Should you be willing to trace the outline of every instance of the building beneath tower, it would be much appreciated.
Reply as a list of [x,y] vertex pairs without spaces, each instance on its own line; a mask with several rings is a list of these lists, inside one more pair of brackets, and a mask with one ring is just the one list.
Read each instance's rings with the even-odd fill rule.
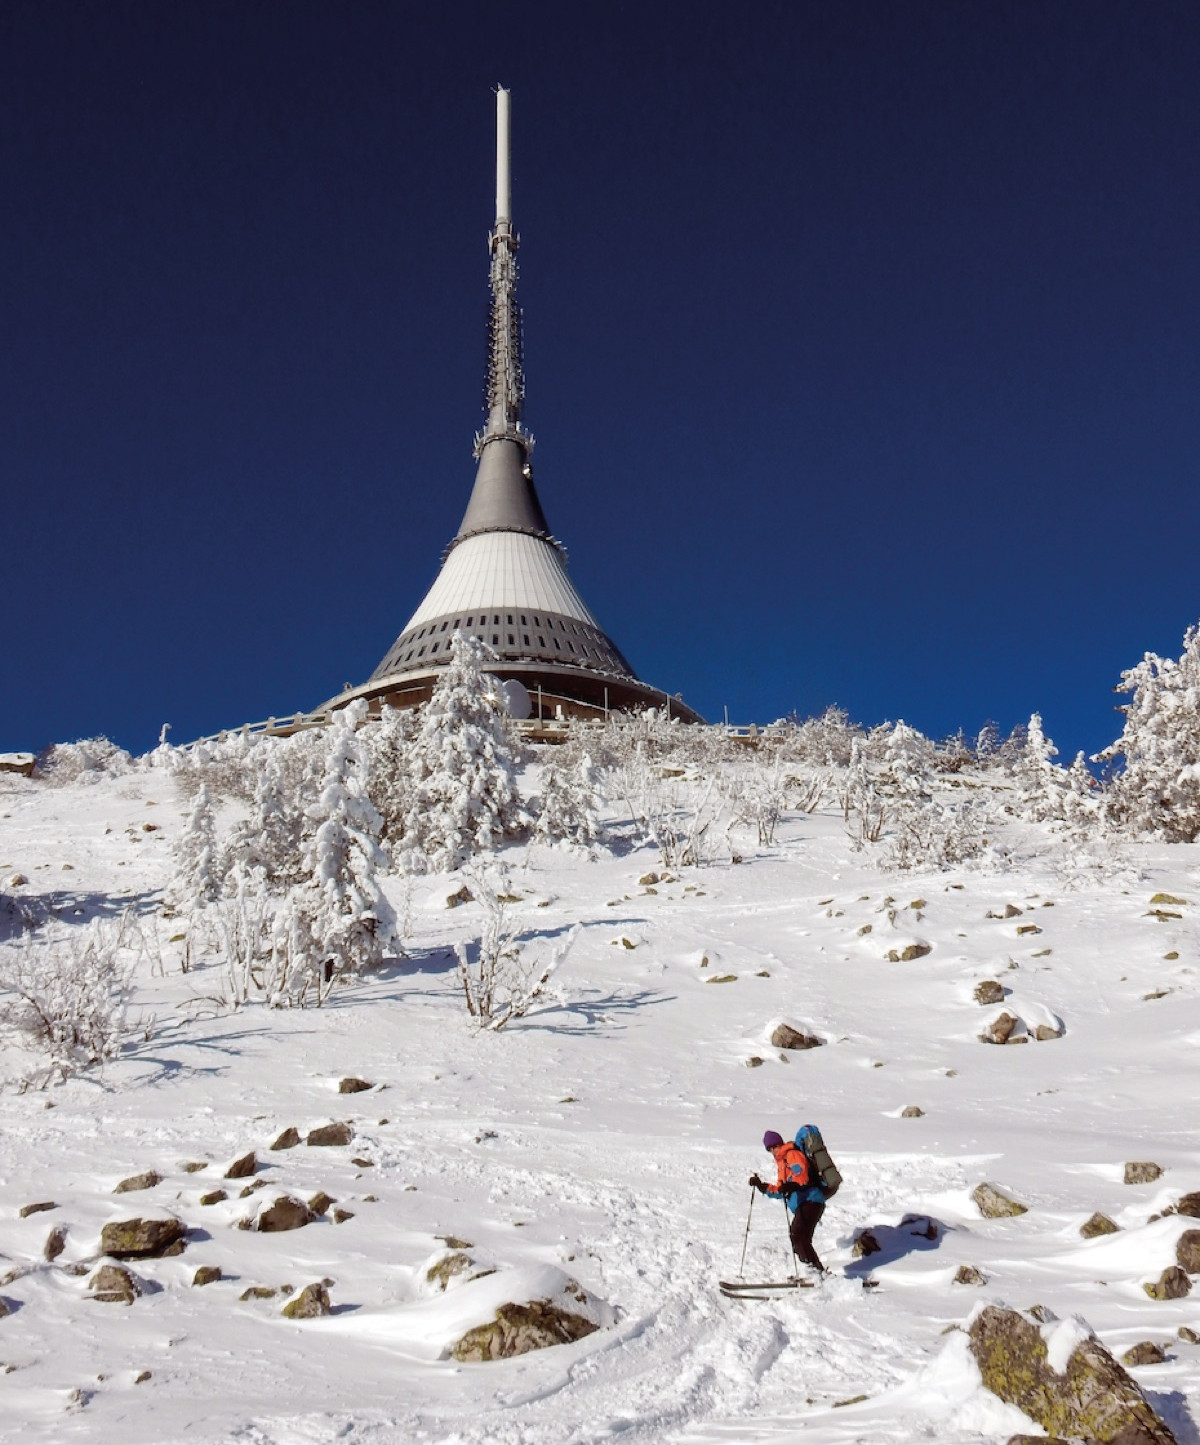
[[481,639],[496,656],[488,669],[504,682],[515,715],[543,717],[601,717],[610,711],[656,707],[689,723],[703,719],[680,699],[641,681],[587,606],[568,575],[565,547],[551,535],[532,477],[533,438],[523,423],[524,381],[521,354],[521,317],[516,297],[518,237],[512,227],[509,174],[509,92],[497,90],[496,222],[490,236],[490,311],[485,425],[475,439],[476,477],[467,508],[433,584],[368,681],[348,689],[322,706],[333,709],[361,696],[376,705],[415,706],[426,700],[450,657],[451,641],[456,631]]

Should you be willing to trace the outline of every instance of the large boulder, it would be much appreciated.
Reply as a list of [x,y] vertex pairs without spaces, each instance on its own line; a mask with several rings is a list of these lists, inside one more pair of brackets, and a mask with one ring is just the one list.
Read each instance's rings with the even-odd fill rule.
[[142,1292],[138,1283],[130,1272],[121,1266],[107,1264],[100,1267],[87,1283],[93,1300],[100,1302],[120,1303],[131,1305]]
[[[1138,1385],[1095,1337],[1079,1328],[1082,1322],[1070,1321],[1044,1327],[1016,1311],[991,1304],[976,1312],[968,1326],[969,1346],[987,1388],[1005,1402],[1015,1406],[1053,1436],[1084,1439],[1108,1445],[1179,1445],[1174,1436],[1153,1410]],[[1063,1342],[1071,1348],[1063,1360]]]
[[354,1134],[353,1126],[347,1122],[334,1122],[311,1129],[306,1137],[306,1144],[311,1147],[338,1147],[347,1145],[352,1141]]
[[[581,1339],[595,1331],[599,1326],[585,1315],[573,1312],[549,1300],[534,1300],[527,1303],[507,1303],[498,1308],[492,1321],[469,1330],[451,1349],[452,1357],[463,1362],[482,1362],[513,1357],[528,1352]],[[579,1299],[585,1298],[580,1290]]]
[[161,1218],[135,1218],[107,1223],[102,1230],[100,1253],[118,1259],[128,1259],[161,1257],[169,1253],[182,1253],[186,1226],[173,1215]]
[[285,1317],[293,1319],[308,1319],[330,1314],[332,1309],[329,1294],[323,1283],[314,1283],[306,1286],[283,1308],[282,1313]]
[[1161,1301],[1171,1300],[1186,1297],[1191,1291],[1191,1281],[1185,1270],[1176,1265],[1166,1268],[1157,1280],[1143,1284],[1143,1289],[1150,1298]]
[[1112,1219],[1100,1212],[1095,1212],[1080,1227],[1080,1233],[1083,1237],[1088,1239],[1120,1232],[1120,1227]]
[[1176,1247],[1176,1259],[1178,1266],[1190,1274],[1200,1274],[1200,1230],[1189,1229],[1178,1239]]

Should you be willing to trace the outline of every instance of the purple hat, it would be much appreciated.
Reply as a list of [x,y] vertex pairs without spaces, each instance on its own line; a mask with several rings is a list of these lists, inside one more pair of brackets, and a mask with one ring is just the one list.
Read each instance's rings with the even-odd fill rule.
[[763,1137],[763,1144],[765,1149],[771,1150],[783,1144],[784,1140],[780,1134],[772,1130],[767,1130]]

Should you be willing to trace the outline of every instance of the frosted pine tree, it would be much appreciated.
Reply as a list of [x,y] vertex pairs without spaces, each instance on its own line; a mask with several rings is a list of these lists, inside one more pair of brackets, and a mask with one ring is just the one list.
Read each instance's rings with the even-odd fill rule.
[[224,870],[227,874],[236,867],[243,873],[258,873],[268,893],[282,893],[302,878],[302,845],[315,829],[310,815],[319,795],[327,763],[324,736],[314,730],[266,742],[257,751],[249,816],[233,828],[225,853]]
[[388,862],[378,842],[382,820],[364,790],[368,763],[366,748],[355,732],[366,713],[366,704],[358,701],[336,714],[326,733],[325,769],[319,798],[308,814],[315,828],[301,848],[301,880],[291,888],[277,916],[274,934],[275,962],[289,996],[302,1002],[312,999],[319,1004],[339,979],[381,962],[385,949],[394,942],[396,919],[377,878]]
[[520,748],[509,727],[507,711],[497,682],[483,670],[493,654],[479,641],[456,632],[451,642],[451,663],[439,677],[430,700],[422,710],[419,726],[409,752],[412,791],[405,814],[403,864],[413,871],[451,871],[479,853],[492,851],[527,827],[530,821],[521,803],[516,777]]
[[368,754],[368,793],[382,820],[381,838],[386,844],[403,838],[413,789],[410,773],[410,752],[418,727],[417,713],[385,705],[378,720],[367,724],[362,731]]
[[1122,736],[1097,757],[1104,760],[1124,757],[1125,768],[1115,779],[1109,795],[1110,816],[1137,834],[1155,836],[1170,842],[1191,842],[1200,838],[1200,626],[1193,626],[1185,633],[1183,654],[1177,661],[1146,652],[1141,663],[1123,673],[1117,692],[1133,695],[1124,709],[1125,723]]

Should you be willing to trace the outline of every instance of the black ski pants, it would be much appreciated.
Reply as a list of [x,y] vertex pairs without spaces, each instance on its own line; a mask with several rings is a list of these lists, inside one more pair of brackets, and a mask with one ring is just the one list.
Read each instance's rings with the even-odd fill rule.
[[813,1246],[813,1235],[826,1206],[823,1201],[801,1202],[790,1221],[789,1230],[792,1251],[799,1260],[813,1267],[819,1272],[824,1273],[824,1267]]

